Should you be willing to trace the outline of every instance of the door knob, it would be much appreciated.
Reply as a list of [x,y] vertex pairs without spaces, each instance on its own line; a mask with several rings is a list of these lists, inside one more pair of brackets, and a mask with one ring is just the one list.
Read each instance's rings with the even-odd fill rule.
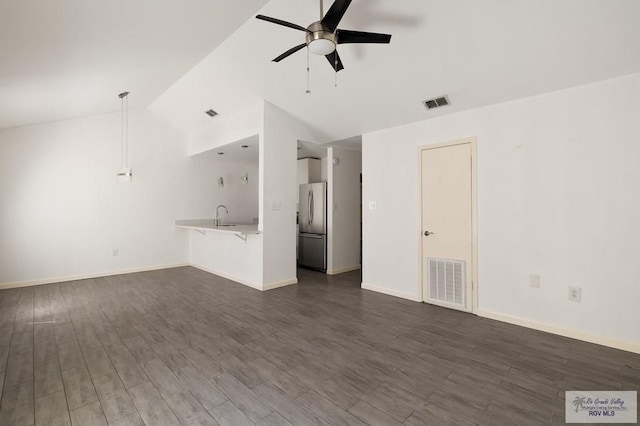
[[427,230],[428,231],[424,231],[424,236],[429,236],[435,234],[434,232],[431,232]]

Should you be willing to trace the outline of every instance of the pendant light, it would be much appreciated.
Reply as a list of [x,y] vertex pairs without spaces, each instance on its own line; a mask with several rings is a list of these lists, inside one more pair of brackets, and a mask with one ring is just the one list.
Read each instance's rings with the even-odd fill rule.
[[124,91],[117,96],[121,99],[121,120],[122,124],[121,139],[121,154],[122,166],[117,174],[119,182],[130,182],[132,179],[132,170],[128,164],[128,98],[129,92]]

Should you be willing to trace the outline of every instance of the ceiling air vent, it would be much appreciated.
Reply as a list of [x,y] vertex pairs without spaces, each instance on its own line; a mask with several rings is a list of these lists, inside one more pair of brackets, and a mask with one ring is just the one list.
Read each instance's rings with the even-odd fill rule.
[[449,101],[447,95],[443,95],[443,96],[428,100],[424,101],[423,103],[428,110],[429,108],[429,110],[444,106],[449,105]]
[[206,111],[205,110],[205,115],[206,114],[211,117],[214,117],[219,114],[218,113],[211,109],[210,109]]

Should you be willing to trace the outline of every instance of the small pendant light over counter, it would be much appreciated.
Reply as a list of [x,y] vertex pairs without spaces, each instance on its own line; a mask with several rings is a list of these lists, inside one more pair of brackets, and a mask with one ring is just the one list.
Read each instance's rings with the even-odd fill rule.
[[121,140],[121,151],[122,167],[118,171],[117,175],[120,182],[131,182],[132,178],[132,170],[129,166],[128,161],[128,101],[127,97],[130,93],[125,91],[119,94],[118,96],[121,100],[121,119],[122,123]]

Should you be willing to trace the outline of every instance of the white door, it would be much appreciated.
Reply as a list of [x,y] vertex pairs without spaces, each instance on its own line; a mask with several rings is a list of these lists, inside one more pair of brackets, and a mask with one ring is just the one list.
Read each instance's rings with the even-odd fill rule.
[[472,142],[462,143],[423,149],[421,152],[422,268],[423,301],[460,310],[471,311],[473,306],[473,295],[472,284],[474,267],[473,214],[473,199]]

